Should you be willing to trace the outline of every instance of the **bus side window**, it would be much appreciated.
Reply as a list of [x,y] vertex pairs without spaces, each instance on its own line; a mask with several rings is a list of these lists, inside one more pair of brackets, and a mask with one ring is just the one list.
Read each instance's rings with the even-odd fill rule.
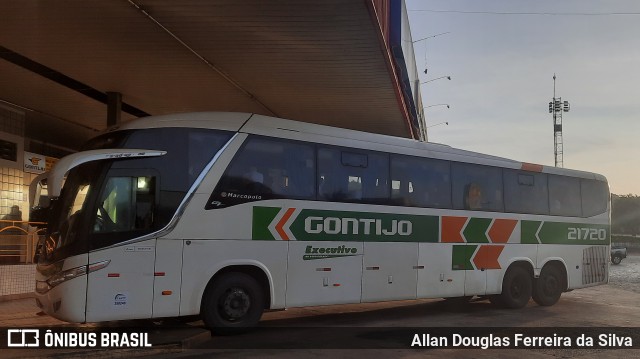
[[465,186],[464,209],[471,210],[478,210],[482,209],[482,190],[480,186],[475,183],[471,183]]
[[453,199],[454,209],[493,211],[500,212],[504,210],[503,199],[502,169],[495,167],[464,163],[453,162],[451,167],[453,184]]
[[549,195],[550,215],[579,217],[582,215],[580,193],[580,179],[578,178],[553,175],[549,175]]
[[451,208],[451,196],[450,163],[447,161],[425,158],[396,155],[391,155],[392,196],[393,204],[398,205],[440,208]]
[[610,196],[608,186],[606,182],[596,180],[582,179],[581,182],[581,193],[583,217],[589,217],[606,212],[608,203]]
[[504,169],[505,210],[508,212],[549,215],[548,186],[547,174]]
[[386,204],[389,198],[388,163],[388,154],[356,150],[344,150],[332,147],[319,147],[318,152],[318,199],[331,201],[363,203],[375,203]]
[[[314,179],[315,169],[314,146],[299,142],[252,136],[235,156],[213,193],[212,200],[219,200],[227,205],[231,205],[259,199],[282,198],[309,199],[315,198]],[[259,197],[245,198],[246,195],[259,195]],[[237,194],[242,196],[227,196],[227,194]]]

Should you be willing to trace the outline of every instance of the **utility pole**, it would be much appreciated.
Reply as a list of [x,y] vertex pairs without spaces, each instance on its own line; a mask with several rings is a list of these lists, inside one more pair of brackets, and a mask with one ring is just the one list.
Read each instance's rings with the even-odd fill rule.
[[563,167],[563,150],[562,127],[562,112],[569,112],[570,106],[568,101],[562,101],[561,97],[556,97],[556,76],[554,72],[553,80],[554,82],[553,98],[552,102],[549,102],[549,113],[552,113],[553,118],[554,136],[554,145],[555,167]]

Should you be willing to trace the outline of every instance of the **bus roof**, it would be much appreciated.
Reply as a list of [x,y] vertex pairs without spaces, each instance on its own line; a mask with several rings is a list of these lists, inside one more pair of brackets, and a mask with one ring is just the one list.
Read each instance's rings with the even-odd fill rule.
[[142,129],[168,127],[182,127],[214,129],[308,141],[343,146],[420,156],[421,155],[441,159],[497,166],[500,167],[594,179],[606,181],[606,177],[594,173],[540,165],[535,165],[500,157],[455,148],[442,144],[422,142],[417,140],[358,131],[290,120],[248,113],[222,112],[197,112],[145,117],[130,121],[110,129],[110,131],[134,129]]

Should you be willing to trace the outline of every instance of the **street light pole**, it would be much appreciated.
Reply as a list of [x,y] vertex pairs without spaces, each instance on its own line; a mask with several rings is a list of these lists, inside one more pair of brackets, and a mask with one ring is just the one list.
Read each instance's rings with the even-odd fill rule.
[[453,78],[450,76],[443,76],[433,79],[425,81],[420,83],[420,85],[435,81],[441,79],[446,78],[446,79],[450,80]]
[[440,122],[440,123],[429,126],[427,126],[427,128],[431,128],[436,126],[444,124],[448,126],[448,122]]
[[[413,48],[413,44],[429,39],[439,36],[451,33],[449,32],[444,32],[438,34],[425,37],[415,41],[411,41]],[[425,75],[427,74],[428,70],[426,62],[427,58],[426,57],[426,44],[425,46],[425,67],[424,71]]]
[[422,108],[424,109],[431,108],[429,107],[442,106],[447,106],[445,107],[450,108],[450,105],[448,104],[444,104],[445,103],[441,104],[438,104],[430,105]]
[[426,40],[432,38],[443,35],[451,33],[449,32],[443,32],[445,33],[440,33],[435,35],[429,36],[418,40],[412,41],[413,44]]
[[[423,134],[424,138],[427,138],[427,128],[429,128],[434,127],[438,125],[445,124],[448,126],[448,122],[443,122],[429,126],[426,126],[426,117],[425,120],[424,132]],[[450,106],[449,104],[443,104],[445,103],[441,104],[436,104],[423,107],[423,110],[425,110],[432,107],[441,106],[446,106],[449,110]]]

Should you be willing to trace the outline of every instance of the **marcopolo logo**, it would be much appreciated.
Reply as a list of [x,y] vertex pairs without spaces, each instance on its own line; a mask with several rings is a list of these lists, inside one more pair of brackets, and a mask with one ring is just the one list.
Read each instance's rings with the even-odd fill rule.
[[311,260],[331,258],[344,257],[349,256],[353,256],[357,255],[357,248],[352,247],[348,247],[344,245],[333,247],[315,247],[311,245],[308,245],[305,250],[305,254],[303,256],[303,260]]

